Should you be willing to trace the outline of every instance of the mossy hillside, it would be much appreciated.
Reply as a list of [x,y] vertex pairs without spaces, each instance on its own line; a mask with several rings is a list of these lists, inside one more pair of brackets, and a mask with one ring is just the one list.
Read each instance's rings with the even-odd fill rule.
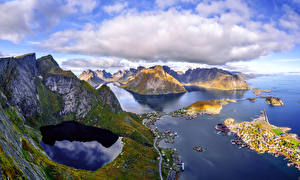
[[139,117],[131,113],[126,112],[122,112],[118,114],[114,113],[111,112],[109,108],[98,105],[99,106],[95,106],[92,110],[91,109],[84,119],[78,120],[78,121],[83,123],[87,125],[90,125],[103,128],[108,129],[124,137],[129,137],[134,140],[138,141],[138,142],[148,146],[152,146],[153,138],[153,136],[151,132],[146,128],[142,125],[141,120]]
[[[38,130],[22,124],[22,119],[17,112],[15,108],[9,106],[5,111],[7,115],[12,121],[16,128],[14,128],[14,134],[18,134],[21,141],[22,150],[21,155],[28,163],[39,168],[43,175],[44,174],[46,179],[133,179],[157,179],[158,175],[157,166],[157,162],[155,159],[157,155],[154,149],[136,141],[126,137],[123,140],[124,146],[121,154],[112,162],[107,164],[98,170],[96,171],[89,171],[76,169],[56,163],[48,158],[39,145],[41,138]],[[20,164],[10,156],[5,154],[0,144],[0,158],[1,172],[5,179],[26,179],[23,175],[24,170]],[[137,116],[133,114],[124,112],[121,116],[128,115],[128,117],[132,123],[137,123],[141,121],[140,119],[134,120]],[[1,144],[5,144],[6,147],[10,146],[15,149],[14,145],[8,142],[2,134],[0,141],[2,140]],[[146,133],[147,135],[151,137],[151,133]],[[22,128],[17,128],[20,124]],[[136,125],[137,129],[140,125]],[[29,142],[31,138],[33,141]]]
[[63,107],[64,105],[63,98],[59,95],[51,91],[46,87],[44,85],[41,81],[42,80],[36,80],[36,86],[40,101],[41,113],[41,114],[36,116],[34,119],[35,121],[30,121],[32,122],[30,124],[34,127],[39,127],[42,125],[50,124],[55,123],[59,123],[58,116],[57,116],[59,112]]
[[61,69],[57,63],[51,55],[47,55],[47,56],[42,57],[38,59],[37,58],[37,63],[38,69],[41,74],[46,77],[52,75],[56,75],[73,78],[77,78],[76,77],[71,71],[66,71]]

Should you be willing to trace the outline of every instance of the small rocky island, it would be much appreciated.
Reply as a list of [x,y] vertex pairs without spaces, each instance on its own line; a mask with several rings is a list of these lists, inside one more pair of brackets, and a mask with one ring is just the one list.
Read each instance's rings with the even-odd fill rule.
[[232,140],[232,144],[240,145],[243,147],[247,147],[259,153],[267,153],[274,154],[276,157],[280,155],[285,156],[289,161],[288,166],[294,165],[298,169],[300,169],[300,153],[299,149],[300,141],[296,134],[291,134],[287,132],[291,129],[290,128],[280,127],[275,126],[270,124],[267,115],[265,111],[262,111],[261,115],[257,118],[250,122],[245,122],[237,123],[232,119],[225,119],[224,124],[229,128],[231,132],[236,133],[238,139]]
[[283,101],[279,98],[278,97],[274,97],[268,96],[265,101],[266,103],[271,105],[272,106],[283,106],[284,105]]

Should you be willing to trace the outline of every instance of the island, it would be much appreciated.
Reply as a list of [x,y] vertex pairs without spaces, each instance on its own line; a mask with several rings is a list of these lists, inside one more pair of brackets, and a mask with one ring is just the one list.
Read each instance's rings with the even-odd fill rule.
[[256,102],[257,98],[248,98],[246,99],[252,102]]
[[252,88],[253,94],[257,95],[258,96],[262,97],[262,93],[270,93],[271,91],[272,90],[268,90],[256,88]]
[[266,111],[262,111],[260,116],[258,118],[254,119],[250,122],[246,122],[236,123],[234,119],[226,119],[224,122],[225,125],[229,130],[237,135],[237,138],[234,140],[232,140],[232,144],[240,145],[243,147],[247,147],[259,153],[268,153],[273,154],[277,157],[280,155],[284,156],[285,158],[289,160],[288,166],[294,165],[296,168],[300,170],[300,152],[299,148],[300,142],[296,134],[292,134],[287,132],[291,129],[290,128],[282,127],[278,127],[270,124],[267,116]]
[[189,106],[183,108],[171,113],[171,116],[175,117],[178,116],[182,116],[186,118],[187,119],[192,119],[196,118],[198,114],[204,114],[215,115],[220,113],[223,106],[223,105],[227,105],[229,102],[234,103],[237,101],[233,99],[218,99],[216,100],[203,100],[197,101]]
[[268,96],[265,101],[266,103],[271,105],[272,106],[283,106],[284,104],[282,100],[280,98]]

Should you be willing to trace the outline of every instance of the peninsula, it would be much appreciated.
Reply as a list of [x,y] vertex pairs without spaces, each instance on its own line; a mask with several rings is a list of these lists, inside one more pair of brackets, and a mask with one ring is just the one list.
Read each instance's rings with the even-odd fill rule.
[[291,134],[287,132],[291,129],[290,128],[280,127],[275,126],[270,124],[267,115],[265,111],[262,111],[261,115],[257,118],[250,122],[245,122],[237,123],[232,119],[227,119],[223,122],[228,128],[231,132],[236,133],[238,139],[231,142],[234,144],[242,145],[242,147],[247,147],[260,153],[268,153],[273,154],[277,156],[281,155],[286,157],[289,161],[288,166],[294,165],[298,169],[300,169],[300,152],[299,148],[300,142],[296,134]]

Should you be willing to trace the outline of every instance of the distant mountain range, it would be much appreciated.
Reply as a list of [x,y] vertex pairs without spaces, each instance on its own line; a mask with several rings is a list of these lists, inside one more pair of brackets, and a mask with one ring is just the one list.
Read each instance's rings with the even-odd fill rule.
[[[190,69],[185,72],[177,72],[173,70],[167,66],[154,66],[149,68],[139,67],[136,69],[132,68],[128,70],[120,71],[113,74],[108,73],[104,70],[100,71],[99,70],[95,71],[89,70],[82,73],[79,78],[86,81],[95,87],[99,87],[103,84],[110,82],[114,82],[119,86],[126,89],[139,94],[147,95],[170,94],[181,93],[185,92],[184,86],[194,86],[213,89],[224,90],[244,90],[249,89],[247,82],[243,79],[249,77],[243,73],[237,72],[231,72],[216,68],[202,68]],[[97,75],[101,72],[107,74],[107,77]]]

